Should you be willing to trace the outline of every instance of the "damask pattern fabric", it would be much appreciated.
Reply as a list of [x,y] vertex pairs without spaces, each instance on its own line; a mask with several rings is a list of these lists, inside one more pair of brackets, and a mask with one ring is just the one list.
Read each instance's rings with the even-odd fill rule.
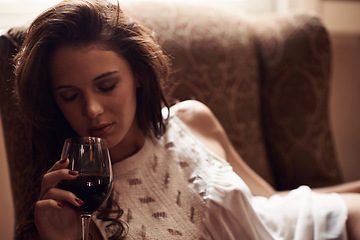
[[324,26],[318,17],[307,13],[261,16],[248,15],[240,11],[209,4],[204,5],[164,3],[153,2],[149,4],[133,2],[122,5],[129,13],[145,25],[153,29],[163,47],[173,58],[174,73],[169,81],[167,95],[172,99],[182,100],[191,98],[202,102],[209,106],[220,121],[238,152],[251,167],[278,190],[292,189],[304,184],[314,187],[340,183],[342,179],[334,150],[330,128],[328,112],[328,101],[331,53],[329,37]]
[[225,8],[215,7],[210,4],[202,5],[154,2],[150,4],[134,3],[123,4],[124,9],[137,20],[154,31],[165,51],[173,57],[173,73],[168,84],[167,96],[172,100],[195,99],[204,103],[212,110],[223,126],[236,149],[247,163],[269,182],[273,184],[273,176],[267,158],[261,121],[260,102],[260,85],[258,60],[254,37],[248,16]]
[[259,46],[262,77],[261,88],[264,134],[267,145],[269,160],[273,168],[277,189],[290,189],[295,188],[302,184],[318,187],[341,183],[341,177],[340,170],[336,158],[330,129],[329,114],[330,61],[331,55],[329,38],[324,26],[316,16],[309,14],[287,14],[279,17],[274,21],[267,21],[259,18],[254,21]]
[[32,167],[34,163],[31,162],[32,146],[29,138],[30,129],[26,128],[19,115],[16,99],[14,95],[13,66],[12,58],[16,54],[18,47],[21,43],[24,35],[24,28],[16,28],[2,32],[0,35],[0,103],[1,119],[4,130],[4,136],[10,173],[12,191],[15,210],[15,218],[17,219],[21,218],[27,214],[30,208],[22,209],[18,206],[25,206],[22,203],[26,201],[30,207],[33,203],[32,194],[35,181],[29,181],[29,179],[34,179],[34,171]]

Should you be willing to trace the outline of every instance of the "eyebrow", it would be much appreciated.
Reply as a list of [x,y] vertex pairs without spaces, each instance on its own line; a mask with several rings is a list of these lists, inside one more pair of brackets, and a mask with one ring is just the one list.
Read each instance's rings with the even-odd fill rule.
[[[119,71],[112,71],[110,72],[106,72],[96,77],[92,80],[94,82],[105,77],[109,76],[118,72]],[[73,87],[70,85],[61,85],[63,86],[59,86],[55,88],[53,89],[55,90],[59,90],[61,89]]]
[[109,76],[118,72],[119,71],[112,71],[110,72],[106,72],[94,78],[93,81],[96,81],[102,78]]

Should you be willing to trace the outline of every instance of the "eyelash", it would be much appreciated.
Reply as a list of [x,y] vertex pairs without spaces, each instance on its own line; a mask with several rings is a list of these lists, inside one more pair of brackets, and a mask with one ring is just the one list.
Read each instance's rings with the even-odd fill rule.
[[116,84],[114,84],[109,87],[105,88],[98,88],[100,91],[105,92],[109,92],[113,90],[114,88],[115,90]]
[[64,97],[63,98],[65,102],[70,102],[74,100],[78,95],[78,94],[79,93],[75,94],[72,96],[68,98]]
[[[99,88],[101,87],[97,88],[102,92],[106,93],[111,91],[114,90],[117,84],[114,84],[109,87],[105,88]],[[63,98],[65,102],[70,102],[74,100],[75,100],[75,99],[79,94],[77,93],[72,96],[68,98],[64,97]]]

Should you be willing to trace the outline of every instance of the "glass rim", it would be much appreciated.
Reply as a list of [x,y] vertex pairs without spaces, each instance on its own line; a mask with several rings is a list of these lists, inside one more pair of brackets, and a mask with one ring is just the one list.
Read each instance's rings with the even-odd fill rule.
[[98,137],[91,136],[88,136],[84,137],[73,137],[65,139],[65,144],[71,144],[88,145],[105,144],[107,145],[107,143],[106,139]]

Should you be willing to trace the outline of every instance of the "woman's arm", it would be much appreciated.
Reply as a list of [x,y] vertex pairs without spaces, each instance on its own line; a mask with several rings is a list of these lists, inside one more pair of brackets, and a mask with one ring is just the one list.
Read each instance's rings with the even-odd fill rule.
[[328,193],[332,192],[341,193],[360,193],[360,180],[356,180],[358,181],[349,182],[331,186],[318,188],[313,188],[312,190],[316,192],[323,193]]
[[[254,195],[269,197],[276,193],[282,195],[289,193],[286,191],[276,192],[273,187],[269,184],[247,165],[247,164],[239,155],[236,151],[220,123],[208,107],[200,102],[192,100],[188,100],[177,104],[171,108],[171,112],[178,116],[187,126],[192,132],[205,146],[221,158],[225,159],[230,163],[234,170],[247,184]],[[360,179],[359,181],[355,181],[332,186],[319,188],[314,188],[313,191],[323,193],[328,193],[332,192],[341,193],[360,193]]]
[[171,108],[171,112],[179,117],[198,139],[210,150],[220,157],[227,160],[230,163],[234,170],[243,180],[247,184],[254,195],[269,197],[277,192],[272,188],[273,187],[262,178],[246,164],[236,151],[220,123],[215,116],[207,106],[197,101],[189,100],[176,104]]

